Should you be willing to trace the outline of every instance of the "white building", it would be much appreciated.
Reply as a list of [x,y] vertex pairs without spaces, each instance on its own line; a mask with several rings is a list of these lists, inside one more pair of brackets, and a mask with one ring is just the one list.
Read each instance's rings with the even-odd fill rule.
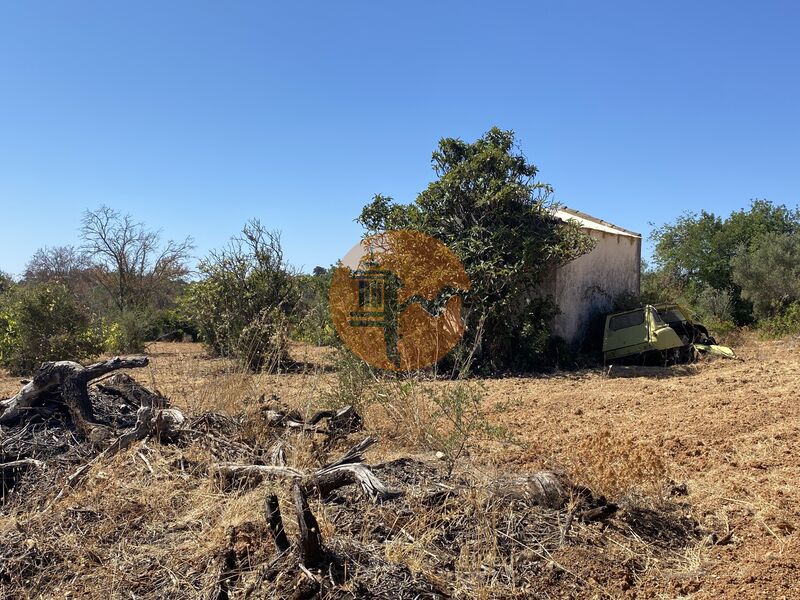
[[626,293],[639,295],[640,288],[641,235],[627,230],[581,212],[564,207],[556,211],[556,216],[565,221],[577,221],[583,231],[595,240],[594,250],[555,270],[542,286],[542,293],[553,297],[562,312],[552,322],[552,333],[562,338],[570,344],[579,344],[583,339],[589,322],[595,314],[611,311],[614,298]]

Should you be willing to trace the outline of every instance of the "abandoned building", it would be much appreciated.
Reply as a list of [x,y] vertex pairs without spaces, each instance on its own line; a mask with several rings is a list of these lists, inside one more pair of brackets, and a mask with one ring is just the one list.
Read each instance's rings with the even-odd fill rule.
[[553,320],[551,332],[573,346],[581,343],[592,318],[599,313],[610,312],[615,298],[624,294],[639,294],[640,287],[641,235],[572,209],[561,207],[554,214],[564,221],[577,221],[583,231],[595,240],[595,248],[588,253],[553,271],[542,286],[541,293],[554,297],[562,313]]

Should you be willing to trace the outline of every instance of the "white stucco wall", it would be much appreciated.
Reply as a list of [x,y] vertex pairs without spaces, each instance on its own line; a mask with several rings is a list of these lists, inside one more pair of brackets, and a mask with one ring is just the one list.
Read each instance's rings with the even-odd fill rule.
[[556,270],[542,288],[542,293],[552,295],[562,311],[552,324],[552,333],[561,337],[570,344],[581,343],[590,319],[597,311],[608,312],[615,297],[625,292],[639,294],[640,284],[641,237],[635,235],[610,233],[604,230],[583,228],[583,231],[596,240],[596,247],[589,253]]

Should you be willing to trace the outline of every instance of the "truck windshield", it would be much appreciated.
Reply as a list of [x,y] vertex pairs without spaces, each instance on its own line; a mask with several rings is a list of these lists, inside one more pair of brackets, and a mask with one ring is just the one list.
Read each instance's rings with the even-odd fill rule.
[[618,315],[611,318],[608,326],[610,331],[616,331],[640,325],[644,323],[644,310],[638,310],[631,312]]
[[686,320],[683,316],[678,309],[670,309],[659,313],[660,317],[668,324],[672,323],[681,322]]

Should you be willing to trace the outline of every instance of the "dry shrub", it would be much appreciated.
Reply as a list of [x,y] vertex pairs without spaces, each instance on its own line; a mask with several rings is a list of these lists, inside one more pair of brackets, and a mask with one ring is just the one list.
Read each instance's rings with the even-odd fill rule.
[[[230,598],[240,598],[274,556],[263,515],[264,496],[271,492],[278,494],[289,539],[297,539],[289,481],[269,481],[223,490],[208,467],[218,462],[265,462],[278,435],[284,439],[288,465],[306,472],[333,458],[367,433],[379,433],[382,443],[368,454],[368,464],[378,465],[381,454],[400,455],[435,449],[450,438],[466,449],[487,439],[479,392],[462,382],[435,382],[348,371],[343,381],[332,380],[334,395],[323,398],[316,395],[313,377],[281,374],[280,378],[298,377],[304,392],[274,400],[270,393],[281,391],[278,377],[237,372],[229,361],[182,360],[174,364],[176,401],[191,396],[189,416],[203,408],[224,409],[230,415],[208,430],[220,439],[216,445],[203,437],[185,446],[140,445],[96,465],[85,482],[47,512],[35,514],[55,492],[38,482],[38,496],[8,507],[0,518],[0,535],[9,551],[0,557],[0,596],[19,597],[22,590],[31,590],[30,597],[64,597],[68,592],[81,597],[193,598],[205,596],[213,585],[222,555],[233,547],[241,577],[232,586]],[[451,474],[441,462],[406,459],[376,467],[375,473],[389,486],[405,490],[406,496],[382,504],[364,498],[355,485],[344,488],[326,502],[309,499],[328,549],[347,564],[347,579],[328,598],[380,597],[397,597],[401,584],[422,593],[429,587],[446,591],[452,598],[615,597],[637,580],[661,569],[687,569],[690,561],[698,562],[691,525],[682,523],[687,507],[627,506],[603,526],[573,521],[568,534],[562,537],[568,507],[555,511],[496,495],[492,484],[514,472],[506,462],[497,473],[460,460]],[[662,482],[666,469],[656,450],[618,431],[605,430],[579,441],[564,467],[576,482],[612,497]],[[333,401],[362,407],[368,430],[323,449],[324,436],[294,433],[268,427],[257,416],[263,405],[274,401],[307,415]],[[264,583],[257,597],[281,597],[297,573],[289,569],[281,575],[288,583]],[[242,453],[231,444],[252,445],[252,453]],[[463,446],[457,432],[461,426],[469,434]],[[196,385],[183,381],[191,374],[202,376]],[[61,486],[65,472],[53,478]]]
[[667,472],[665,463],[659,452],[652,446],[638,441],[627,434],[609,429],[603,429],[582,439],[574,445],[566,462],[568,471],[575,482],[612,498],[618,498],[627,493],[636,489],[656,492],[664,482]]
[[425,450],[440,453],[450,472],[461,458],[469,455],[470,448],[480,439],[509,439],[506,430],[489,422],[482,408],[484,391],[480,384],[465,381],[443,382],[431,382],[415,377],[401,380],[378,380],[370,390],[373,401],[366,419],[389,444],[408,449]]

